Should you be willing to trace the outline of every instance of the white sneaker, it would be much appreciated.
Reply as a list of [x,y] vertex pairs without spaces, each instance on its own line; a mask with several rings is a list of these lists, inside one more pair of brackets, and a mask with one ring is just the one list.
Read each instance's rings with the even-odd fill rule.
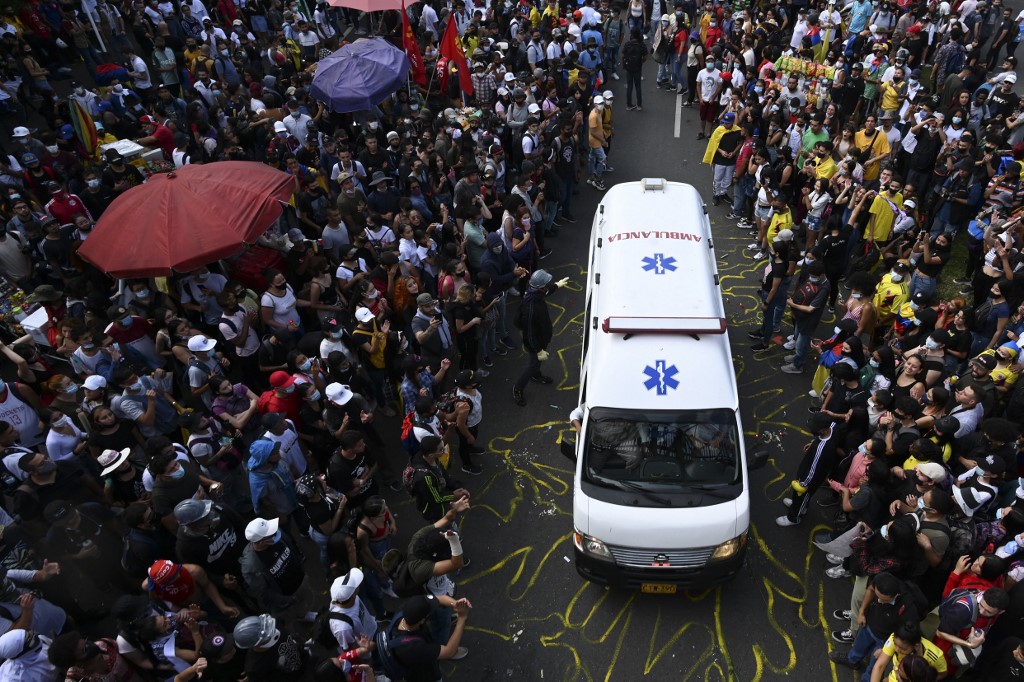
[[457,650],[457,652],[452,656],[450,660],[460,660],[464,658],[468,655],[468,648],[460,646]]
[[783,344],[784,349],[789,350],[795,350],[796,341],[791,336],[789,340]]
[[838,579],[847,578],[852,577],[852,573],[847,570],[840,565],[838,565],[826,570],[825,573],[829,578]]
[[817,391],[813,389],[812,389],[808,391],[808,395],[813,398],[817,398],[816,399],[821,397]]
[[615,80],[619,80],[620,78],[620,77],[617,73],[613,73],[611,77]]
[[776,519],[776,523],[778,526],[785,527],[799,525],[800,521],[792,521],[786,516],[781,516]]
[[753,242],[746,247],[746,249],[752,251],[756,251],[760,250],[760,243],[758,242]]
[[756,260],[762,260],[767,258],[767,253],[764,251],[759,251],[758,253],[754,254],[753,259]]
[[826,553],[826,560],[834,565],[842,565],[844,558],[836,555],[832,553]]
[[792,334],[787,336],[787,341],[795,341],[795,334]]
[[782,499],[783,504],[788,508],[792,507],[792,502],[793,502],[791,498],[786,497]]
[[791,363],[792,363],[796,356],[796,354],[788,354],[783,357],[784,362]]

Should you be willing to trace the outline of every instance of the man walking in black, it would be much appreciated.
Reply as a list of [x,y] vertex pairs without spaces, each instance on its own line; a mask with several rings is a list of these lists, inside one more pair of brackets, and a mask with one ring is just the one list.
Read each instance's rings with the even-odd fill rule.
[[827,478],[833,466],[838,440],[832,417],[821,411],[810,416],[809,425],[816,437],[804,447],[804,455],[791,486],[793,493],[791,498],[784,498],[783,502],[790,508],[787,514],[776,519],[777,525],[785,527],[799,524],[816,490]]
[[544,270],[537,270],[530,277],[529,284],[519,311],[518,321],[521,330],[524,348],[528,355],[529,363],[518,379],[513,389],[513,396],[517,405],[525,406],[526,402],[523,391],[530,380],[543,384],[550,384],[553,380],[541,372],[541,362],[548,357],[547,347],[551,341],[553,333],[549,311],[545,298],[559,287],[567,283],[568,277],[553,283],[551,274]]

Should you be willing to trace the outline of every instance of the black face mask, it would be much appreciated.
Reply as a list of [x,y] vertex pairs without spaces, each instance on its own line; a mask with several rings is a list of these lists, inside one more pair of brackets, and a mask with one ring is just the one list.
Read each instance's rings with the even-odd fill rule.
[[94,658],[102,652],[99,646],[94,641],[87,641],[84,646],[83,661],[87,661]]

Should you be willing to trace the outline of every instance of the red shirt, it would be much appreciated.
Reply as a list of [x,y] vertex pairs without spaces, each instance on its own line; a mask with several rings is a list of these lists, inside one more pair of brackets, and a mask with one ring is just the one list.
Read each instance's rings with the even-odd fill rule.
[[58,195],[54,195],[52,199],[46,204],[45,210],[62,225],[73,223],[74,216],[78,214],[83,214],[92,219],[92,217],[87,208],[80,198],[76,195],[64,192]]
[[295,423],[300,423],[300,408],[301,400],[298,394],[294,392],[286,396],[280,396],[274,389],[270,389],[259,396],[257,407],[260,414],[264,415],[268,413],[279,413],[284,415]]
[[174,133],[166,126],[158,123],[151,134],[157,141],[165,156],[170,159],[176,146],[174,140]]

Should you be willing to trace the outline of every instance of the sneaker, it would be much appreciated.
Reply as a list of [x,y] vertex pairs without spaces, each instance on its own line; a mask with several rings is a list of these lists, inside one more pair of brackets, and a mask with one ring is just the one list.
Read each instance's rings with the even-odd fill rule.
[[642,111],[643,109],[643,107],[639,105],[636,108],[637,111]]
[[706,139],[706,135],[702,132],[700,132],[697,137],[697,138],[695,139],[700,140]]
[[745,219],[741,218],[737,223],[737,227],[741,229],[750,229],[754,227],[754,223]]
[[475,376],[482,379],[487,378],[490,374],[489,370],[483,369],[479,369],[475,371]]
[[606,191],[606,186],[599,180],[595,180],[594,182],[590,183],[594,188],[600,191]]
[[536,383],[545,384],[549,384],[553,383],[553,378],[541,374],[539,375],[530,376],[530,380]]
[[716,207],[720,205],[721,199],[719,195],[714,195],[713,198],[713,205],[716,206]]
[[794,521],[790,520],[787,516],[781,516],[776,519],[776,525],[783,527],[787,527],[799,525],[800,521]]
[[961,286],[966,285],[972,284],[972,280],[968,278],[958,278],[953,280],[954,284],[961,285]]
[[503,338],[498,340],[498,343],[508,349],[513,350],[519,347],[517,345],[512,339]]
[[389,489],[395,492],[400,492],[404,490],[404,486],[400,480],[395,480],[388,484]]
[[756,329],[748,332],[747,335],[749,339],[756,341],[760,341],[763,337],[762,333],[760,329]]
[[629,111],[635,110],[637,108],[633,105],[627,105],[626,109]]
[[620,80],[620,76],[616,73],[612,73],[611,76],[612,79],[616,80]]
[[746,248],[746,250],[753,251],[757,251],[761,250],[761,247],[759,242],[753,242],[749,244],[748,244]]
[[830,304],[830,305],[827,306],[828,312],[835,314],[835,305]]
[[761,251],[755,254],[754,253],[753,259],[756,260],[762,260],[767,258],[769,254],[765,251]]
[[614,168],[609,166],[606,166],[604,170],[607,174],[608,173],[614,172]]
[[[834,565],[843,565],[844,558],[831,553],[826,553],[826,560],[830,563]],[[845,610],[841,612],[847,614],[845,619],[849,621],[850,610]],[[839,614],[839,611],[835,612]]]
[[829,652],[829,658],[834,662],[839,665],[851,668],[858,671],[864,667],[864,663],[854,664],[849,661],[849,653],[844,653],[836,651]]
[[837,642],[847,644],[852,644],[855,639],[854,633],[851,630],[847,629],[845,630],[832,632],[832,638]]
[[772,349],[772,345],[761,342],[750,347],[750,350],[754,353],[761,353],[769,351]]
[[784,362],[791,363],[795,360],[796,355],[795,353],[793,354],[788,354],[783,357]]
[[458,647],[456,653],[448,660],[460,660],[465,658],[468,654],[468,647]]
[[971,296],[975,293],[972,287],[965,287],[958,292],[962,296]]
[[821,411],[821,407],[813,406],[813,405],[807,407],[807,411],[812,414],[813,414],[817,413]]
[[[544,259],[551,255],[554,252],[550,249],[542,250],[539,256],[539,259]],[[599,188],[603,190],[603,187]]]
[[484,366],[489,367],[493,367],[493,363],[490,357],[488,356],[483,356],[482,358],[482,362]]
[[740,218],[741,216],[735,214],[730,211],[725,217],[725,219],[730,220],[736,220]]
[[833,618],[837,619],[837,620],[849,622],[851,618],[852,612],[850,609],[836,609],[832,614]]
[[793,501],[790,497],[785,497],[781,500],[785,507],[790,508],[791,508]]
[[836,495],[832,495],[821,498],[817,502],[818,506],[825,508],[830,508],[839,505],[839,499]]
[[570,223],[576,223],[576,221],[575,217],[566,215],[562,215],[561,218],[563,220]]
[[[787,336],[787,341],[794,341],[795,343],[795,334],[792,334]],[[779,328],[775,330],[777,331],[775,332],[780,332],[780,328]]]
[[[852,573],[839,564],[830,568],[825,571],[826,576],[830,578],[837,579],[848,578],[852,577]],[[852,643],[852,638],[850,640]]]
[[812,398],[816,399],[821,397],[817,391],[813,389],[812,389],[808,391],[808,395]]
[[504,357],[508,355],[508,351],[499,347],[497,347],[490,352],[500,357]]
[[787,350],[794,350],[795,348],[796,342],[793,336],[790,336],[784,344],[784,348]]
[[803,370],[799,368],[792,364],[786,364],[779,369],[784,373],[791,374],[802,374]]
[[513,387],[513,397],[514,401],[517,405],[522,407],[526,405],[526,400],[521,390],[517,388]]
[[686,89],[682,84],[678,84],[676,88],[676,94],[680,95],[685,93]]
[[461,468],[462,472],[472,475],[479,475],[483,472],[483,468],[477,464],[470,464],[468,465],[463,465]]

